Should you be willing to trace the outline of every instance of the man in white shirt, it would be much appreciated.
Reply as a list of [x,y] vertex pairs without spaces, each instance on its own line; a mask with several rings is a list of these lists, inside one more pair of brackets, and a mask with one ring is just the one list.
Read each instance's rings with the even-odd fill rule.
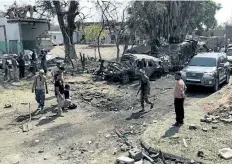
[[39,105],[38,104],[38,109],[39,109],[41,113],[43,113],[45,98],[45,91],[47,95],[48,94],[48,90],[46,78],[44,74],[44,72],[45,71],[41,70],[39,71],[39,75],[35,76],[35,77],[32,88],[32,92],[33,94],[35,90],[35,94],[36,98],[35,98]]

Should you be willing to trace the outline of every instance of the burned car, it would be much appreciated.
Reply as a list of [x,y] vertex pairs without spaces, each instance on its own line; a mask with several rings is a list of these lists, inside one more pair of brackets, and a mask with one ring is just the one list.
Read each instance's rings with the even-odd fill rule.
[[144,69],[147,75],[150,77],[155,74],[155,75],[159,75],[163,69],[162,70],[161,64],[161,60],[157,58],[150,56],[142,54],[125,54],[121,59],[121,63],[112,62],[108,62],[107,66],[103,66],[103,62],[101,62],[101,68],[95,72],[95,75],[101,76],[103,80],[114,81],[119,81],[124,84],[125,84],[132,80],[138,79],[138,61],[144,61]]

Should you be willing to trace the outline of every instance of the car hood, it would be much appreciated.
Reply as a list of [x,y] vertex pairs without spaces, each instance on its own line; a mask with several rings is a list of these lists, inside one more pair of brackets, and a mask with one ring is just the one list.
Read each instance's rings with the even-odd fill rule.
[[232,56],[227,56],[228,60],[228,61],[232,62]]
[[183,71],[188,72],[197,72],[201,73],[212,72],[216,70],[216,67],[207,67],[193,66],[188,66],[184,68]]

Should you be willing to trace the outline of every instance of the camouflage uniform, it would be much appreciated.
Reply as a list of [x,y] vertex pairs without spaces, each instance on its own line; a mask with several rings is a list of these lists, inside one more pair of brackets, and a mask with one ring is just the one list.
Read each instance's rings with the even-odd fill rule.
[[140,89],[140,99],[142,110],[144,110],[144,101],[148,104],[152,105],[151,106],[152,109],[154,104],[153,103],[149,101],[148,96],[149,94],[150,96],[150,83],[149,79],[146,75],[144,71],[145,70],[140,70],[140,86],[141,84]]

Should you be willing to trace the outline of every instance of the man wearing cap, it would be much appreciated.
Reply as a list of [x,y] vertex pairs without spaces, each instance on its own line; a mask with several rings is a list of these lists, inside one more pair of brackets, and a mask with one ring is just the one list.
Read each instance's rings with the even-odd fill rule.
[[18,64],[17,59],[18,55],[16,54],[14,54],[12,60],[12,72],[14,80],[14,81],[18,81]]
[[181,78],[181,73],[179,72],[178,71],[175,75],[175,80],[177,81],[175,86],[174,95],[174,102],[176,117],[176,124],[175,122],[174,126],[182,126],[180,125],[184,124],[184,100],[186,97],[185,92],[187,88],[185,85],[184,81]]
[[45,95],[45,91],[47,95],[48,93],[48,91],[46,77],[44,76],[44,72],[45,71],[41,70],[39,71],[39,75],[35,76],[34,82],[32,88],[32,92],[33,94],[35,90],[35,94],[36,98],[35,98],[38,103],[38,108],[42,114],[43,112],[44,114],[44,109]]

